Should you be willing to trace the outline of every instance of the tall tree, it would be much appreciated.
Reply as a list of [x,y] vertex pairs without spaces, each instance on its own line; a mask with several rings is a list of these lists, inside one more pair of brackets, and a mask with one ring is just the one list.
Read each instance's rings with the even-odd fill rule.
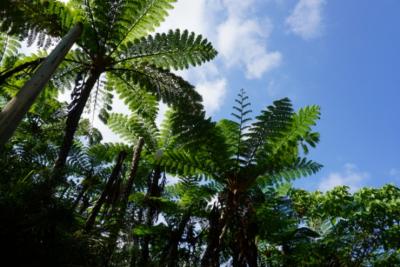
[[22,87],[18,93],[2,110],[0,114],[0,147],[6,143],[12,135],[19,124],[49,80],[74,43],[81,34],[83,25],[77,24],[60,42],[39,66],[28,82]]
[[175,112],[175,121],[176,138],[187,145],[178,150],[164,154],[161,161],[169,172],[184,176],[191,175],[202,175],[213,179],[222,185],[222,189],[218,195],[218,204],[210,215],[210,228],[208,245],[202,260],[202,266],[219,266],[219,253],[223,244],[231,240],[231,253],[236,266],[255,266],[257,262],[256,232],[255,209],[256,201],[262,201],[262,191],[267,185],[276,184],[284,179],[289,181],[295,178],[316,173],[322,166],[305,158],[300,149],[308,151],[307,145],[315,146],[319,138],[318,134],[312,132],[311,128],[319,117],[319,108],[315,106],[306,107],[295,113],[289,100],[285,98],[275,102],[260,114],[253,123],[249,124],[248,114],[250,113],[248,99],[243,90],[239,94],[233,115],[238,121],[222,120],[216,124],[204,118],[204,113],[194,115]]

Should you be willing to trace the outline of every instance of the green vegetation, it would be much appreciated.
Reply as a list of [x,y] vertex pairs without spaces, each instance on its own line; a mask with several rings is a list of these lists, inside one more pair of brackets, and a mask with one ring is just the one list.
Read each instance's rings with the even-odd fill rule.
[[[239,92],[232,114],[233,119],[225,119],[215,122],[207,117],[195,88],[171,71],[199,65],[215,57],[216,52],[210,43],[201,36],[177,30],[162,34],[149,35],[165,18],[174,0],[72,0],[65,4],[56,0],[2,1],[0,5],[1,22],[0,49],[0,106],[2,110],[31,77],[47,56],[44,50],[31,55],[23,55],[19,48],[22,40],[45,47],[66,34],[75,25],[82,25],[83,32],[26,114],[11,138],[0,150],[0,220],[1,266],[219,266],[225,263],[232,266],[400,266],[400,189],[389,184],[378,190],[365,188],[351,194],[348,187],[339,187],[325,193],[294,189],[291,181],[317,173],[323,165],[306,158],[319,141],[319,134],[313,130],[320,116],[319,106],[308,106],[295,111],[290,100],[286,98],[275,101],[252,120],[249,100],[244,90]],[[100,118],[122,141],[118,143],[104,143],[101,132],[92,126],[92,120],[81,116],[86,106],[93,115],[98,113]],[[118,95],[131,111],[129,115],[112,112],[113,94]],[[160,100],[170,107],[160,127],[155,123]],[[72,91],[72,100],[69,104],[59,101],[60,92]]]

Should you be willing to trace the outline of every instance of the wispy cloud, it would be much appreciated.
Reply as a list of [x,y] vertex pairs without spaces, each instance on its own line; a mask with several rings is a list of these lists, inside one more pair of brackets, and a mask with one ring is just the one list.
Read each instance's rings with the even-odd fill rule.
[[223,3],[225,10],[227,10],[227,16],[225,20],[220,23],[217,29],[217,46],[227,67],[240,66],[244,66],[246,73],[246,78],[251,79],[256,79],[261,78],[264,74],[280,65],[282,60],[282,56],[280,52],[276,51],[270,51],[267,46],[268,40],[273,28],[272,22],[267,17],[261,18],[257,18],[254,14],[252,9],[256,5],[258,1],[250,0],[246,1],[224,0]]
[[291,32],[305,39],[311,39],[316,37],[321,34],[322,24],[322,10],[325,0],[300,0],[298,2],[289,16],[286,20],[286,24]]
[[206,112],[207,110],[208,115],[212,115],[213,114],[220,109],[222,103],[225,95],[227,87],[226,89],[227,82],[226,80],[222,78],[223,79],[219,79],[211,81],[206,81],[197,85],[197,89],[199,93],[203,96],[204,105]]
[[218,27],[218,49],[223,57],[225,64],[229,67],[238,66],[244,66],[246,73],[246,78],[251,79],[257,79],[262,77],[267,72],[279,66],[282,60],[282,56],[280,52],[267,50],[266,44],[272,27],[272,25],[266,18],[263,27],[256,20],[250,19],[243,19],[237,16],[231,16]]
[[213,42],[220,54],[220,59],[225,67],[231,68],[239,66],[244,67],[247,79],[254,79],[261,78],[263,74],[279,66],[281,62],[282,56],[279,51],[270,51],[267,46],[268,40],[273,27],[271,21],[266,17],[255,17],[254,10],[261,0],[248,0],[244,1],[230,0],[187,0],[178,2],[168,18],[157,31],[165,31],[171,28],[176,28],[187,29],[204,35]]
[[348,163],[349,164],[345,164],[343,170],[340,172],[334,172],[330,173],[327,177],[323,177],[319,185],[319,190],[323,191],[327,191],[337,186],[345,185],[350,187],[351,191],[354,191],[360,188],[365,180],[369,178],[370,176],[368,172],[363,172],[358,169],[356,165]]

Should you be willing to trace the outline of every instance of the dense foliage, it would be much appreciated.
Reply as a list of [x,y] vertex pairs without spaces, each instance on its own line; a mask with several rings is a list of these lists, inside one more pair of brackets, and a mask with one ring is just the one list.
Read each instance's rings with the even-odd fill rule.
[[[0,109],[15,95],[47,55],[44,50],[25,56],[20,49],[22,40],[43,47],[49,46],[77,23],[82,23],[84,31],[75,48],[71,50],[46,87],[27,114],[10,141],[0,149],[0,253],[2,266],[201,266],[400,266],[400,188],[388,184],[380,189],[364,188],[352,193],[348,187],[339,187],[327,192],[309,192],[294,188],[291,183],[295,179],[315,174],[323,166],[307,158],[319,141],[319,134],[312,129],[320,117],[319,106],[309,106],[294,110],[291,101],[285,98],[273,102],[252,119],[249,99],[244,90],[240,91],[233,108],[232,118],[215,121],[205,115],[200,96],[190,84],[170,70],[199,65],[215,56],[216,52],[207,40],[192,33],[177,30],[162,34],[147,35],[165,18],[174,0],[72,0],[67,3],[42,0],[5,0],[0,5]],[[93,115],[98,113],[101,119],[120,139],[120,143],[104,143],[101,132],[93,127]],[[120,96],[130,110],[129,115],[112,112],[111,101],[114,95]],[[159,99],[170,106],[161,125],[156,124]],[[72,99],[69,104],[59,100],[60,92],[72,90]],[[80,118],[85,108],[91,114]]]

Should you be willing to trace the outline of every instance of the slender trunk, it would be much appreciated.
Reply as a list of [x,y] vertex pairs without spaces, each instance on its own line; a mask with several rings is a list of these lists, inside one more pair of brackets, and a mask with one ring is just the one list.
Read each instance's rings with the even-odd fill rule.
[[122,195],[122,204],[121,209],[125,214],[126,207],[128,202],[129,196],[131,192],[138,168],[140,159],[140,155],[144,145],[144,141],[143,137],[140,137],[137,144],[133,154],[131,167],[128,180],[124,191]]
[[0,114],[0,148],[8,141],[23,118],[30,108],[61,62],[72,46],[82,33],[82,25],[77,23],[59,43],[44,61],[33,75],[20,90],[14,98],[9,101]]
[[241,198],[240,203],[244,203],[245,205],[238,206],[231,214],[233,219],[230,225],[230,232],[233,237],[231,241],[231,245],[233,256],[234,261],[233,262],[233,267],[257,267],[258,252],[256,244],[257,226],[254,219],[256,215],[254,209],[252,205],[251,200]]
[[72,108],[68,114],[63,141],[59,151],[57,159],[55,163],[52,176],[52,180],[60,179],[62,176],[62,170],[64,166],[70,150],[72,146],[73,142],[74,135],[78,127],[79,122],[87,101],[90,95],[91,91],[95,84],[98,80],[102,72],[101,68],[93,68],[90,72],[89,76],[84,85],[79,97],[77,104]]
[[144,138],[140,137],[134,151],[132,158],[132,162],[128,179],[127,183],[124,190],[122,194],[120,209],[117,215],[116,223],[110,233],[109,242],[107,248],[105,262],[104,266],[109,266],[110,261],[117,241],[118,235],[123,223],[123,219],[125,215],[128,203],[129,198],[133,185],[135,179],[139,164],[141,151],[142,151],[144,143]]
[[209,220],[209,229],[207,245],[206,251],[203,255],[201,262],[201,267],[217,267],[220,265],[219,262],[220,249],[224,231],[225,224],[223,219],[223,215],[215,205],[211,212]]
[[[159,197],[161,194],[161,189],[159,185],[159,181],[161,177],[161,170],[160,166],[156,166],[154,170],[150,176],[149,175],[148,184],[147,197]],[[141,252],[141,256],[139,264],[141,266],[147,266],[149,261],[149,257],[150,251],[149,253],[150,236],[145,236],[143,239]],[[154,217],[157,211],[157,207],[153,205],[150,200],[150,204],[148,208],[146,222],[147,227],[151,227],[153,223]]]
[[[131,253],[130,267],[135,267],[138,265],[138,261],[140,252],[139,244],[140,245],[139,239],[137,236],[133,236],[133,247]],[[143,208],[139,208],[137,217],[139,218],[136,221],[135,219],[134,225],[139,225],[143,223]]]
[[86,222],[85,229],[88,232],[92,229],[95,222],[95,220],[102,206],[106,199],[107,195],[109,195],[111,190],[114,183],[117,179],[121,170],[123,162],[124,161],[126,156],[126,152],[125,151],[121,151],[118,156],[118,158],[106,185],[102,193],[99,198],[96,202],[93,208],[91,213]]
[[4,83],[6,79],[7,79],[11,77],[15,74],[21,71],[31,67],[34,68],[38,66],[42,61],[43,63],[44,58],[37,58],[37,59],[27,62],[26,62],[11,69],[6,70],[0,73],[0,84]]
[[190,219],[190,210],[183,214],[182,218],[176,230],[172,232],[165,252],[164,257],[161,261],[161,263],[167,262],[167,266],[169,267],[173,267],[177,266],[178,255],[178,251],[179,243],[182,239],[186,226]]

